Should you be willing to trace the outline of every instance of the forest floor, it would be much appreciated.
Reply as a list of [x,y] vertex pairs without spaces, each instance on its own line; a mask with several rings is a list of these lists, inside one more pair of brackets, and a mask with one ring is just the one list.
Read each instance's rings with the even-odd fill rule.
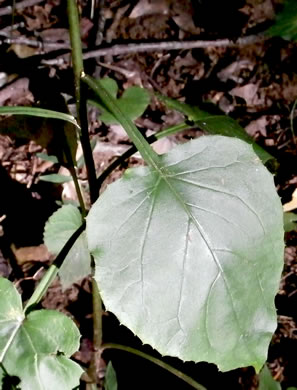
[[[159,0],[99,0],[100,6],[92,16],[91,1],[81,1],[82,19],[81,23],[84,51],[90,58],[85,61],[87,71],[97,77],[110,77],[117,81],[121,92],[135,84],[213,112],[220,111],[236,119],[255,140],[277,159],[278,165],[275,174],[275,184],[283,204],[290,202],[297,183],[297,139],[294,135],[297,131],[297,44],[277,37],[271,38],[262,34],[273,22],[281,4],[278,0],[207,1]],[[0,121],[0,274],[16,282],[25,300],[29,297],[41,275],[53,260],[43,243],[43,228],[48,217],[56,210],[61,199],[77,201],[71,184],[58,185],[39,180],[41,175],[52,173],[65,174],[65,170],[55,163],[42,160],[36,153],[56,154],[58,147],[52,139],[52,131],[40,121],[28,120],[25,125],[7,118]],[[59,0],[23,2],[26,7],[17,7],[12,18],[10,1],[0,0],[0,105],[33,105],[58,110],[66,99],[70,111],[74,105],[74,89],[70,63],[66,3]],[[278,315],[278,327],[269,349],[268,362],[273,375],[281,384],[283,389],[297,385],[297,267],[296,258],[297,230],[285,234],[285,266],[276,303]],[[50,288],[42,303],[44,307],[57,309],[70,315],[77,322],[82,335],[80,350],[74,358],[85,367],[89,364],[92,347],[92,309],[89,277],[63,292],[58,280]],[[177,379],[146,362],[122,352],[107,351],[104,355],[105,361],[112,360],[118,375],[119,389],[140,389],[189,388]],[[252,368],[240,369],[222,374],[211,364],[180,363],[177,359],[167,358],[168,362],[189,374],[208,389],[216,389],[219,381],[221,388],[250,390],[257,388],[257,378]],[[110,163],[130,146],[129,139],[119,125],[103,125],[96,110],[92,108],[89,112],[91,138],[94,144],[94,155],[98,174]],[[153,99],[144,114],[135,122],[147,136],[182,121],[182,115],[168,109]],[[109,313],[104,318],[104,341],[120,342],[153,353],[150,347],[144,346]],[[202,134],[200,129],[195,128],[159,141],[157,148],[160,153],[166,152],[175,144]],[[180,48],[174,51],[169,42],[212,40],[206,48]],[[118,178],[127,167],[142,164],[136,154],[114,172],[109,182]],[[115,44],[125,45],[137,42],[137,48],[133,51],[116,52]],[[157,47],[153,51],[141,50],[143,43],[156,43]],[[86,182],[86,173],[82,167],[79,172],[82,183]],[[253,36],[253,40],[238,42],[238,37]],[[110,48],[114,50],[96,54],[95,49]],[[163,51],[160,42],[166,42]]]

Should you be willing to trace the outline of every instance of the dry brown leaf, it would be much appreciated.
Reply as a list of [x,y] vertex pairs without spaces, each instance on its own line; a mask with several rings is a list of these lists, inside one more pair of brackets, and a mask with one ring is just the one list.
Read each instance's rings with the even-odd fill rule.
[[11,244],[11,249],[19,265],[22,265],[27,262],[38,261],[46,261],[50,260],[51,256],[46,247],[44,244],[42,244],[38,246],[25,247],[21,248],[16,248],[14,244]]
[[292,200],[289,202],[283,205],[283,208],[284,212],[293,211],[291,210],[297,209],[297,188],[296,188],[292,195]]

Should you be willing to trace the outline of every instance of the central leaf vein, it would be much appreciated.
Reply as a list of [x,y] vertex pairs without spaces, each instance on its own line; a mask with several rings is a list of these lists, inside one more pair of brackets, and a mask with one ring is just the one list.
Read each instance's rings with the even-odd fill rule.
[[152,198],[151,205],[148,216],[143,238],[142,241],[140,254],[141,266],[141,281],[142,301],[143,306],[144,304],[144,264],[143,259],[144,261],[144,255],[145,247],[147,242],[147,238],[152,219],[152,217],[156,201],[157,193],[157,189],[160,183],[161,179],[160,177],[156,182],[155,186],[154,191],[152,191],[153,196]]

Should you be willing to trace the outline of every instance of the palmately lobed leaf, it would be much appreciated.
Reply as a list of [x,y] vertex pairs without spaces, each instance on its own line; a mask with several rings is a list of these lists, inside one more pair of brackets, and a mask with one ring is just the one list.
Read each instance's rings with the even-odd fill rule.
[[183,360],[205,361],[217,364],[222,371],[252,365],[259,371],[266,359],[268,346],[276,326],[274,298],[278,288],[283,262],[283,216],[281,204],[275,190],[272,176],[261,163],[250,145],[237,139],[218,136],[206,136],[179,146],[161,157],[162,167],[159,171],[144,167],[133,169],[121,179],[110,185],[92,208],[87,218],[87,237],[90,250],[94,256],[96,264],[96,279],[106,308],[111,311],[144,342],[151,345],[164,355],[176,356]]
[[0,278],[0,361],[11,376],[20,377],[22,390],[70,390],[79,384],[79,379],[82,373],[81,367],[68,358],[79,349],[80,334],[74,323],[64,315],[54,310],[35,310],[25,317],[22,307],[21,298],[12,283],[4,278]]

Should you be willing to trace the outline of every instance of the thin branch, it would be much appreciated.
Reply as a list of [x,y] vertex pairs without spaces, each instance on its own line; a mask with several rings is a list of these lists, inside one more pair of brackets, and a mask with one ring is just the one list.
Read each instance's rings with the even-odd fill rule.
[[8,15],[12,14],[14,9],[17,10],[18,10],[36,5],[41,3],[45,1],[43,0],[25,0],[15,4],[15,7],[11,6],[7,6],[2,8],[0,8],[0,16]]
[[[234,41],[227,39],[210,40],[180,41],[172,41],[164,42],[164,41],[152,43],[136,43],[116,45],[113,46],[90,51],[83,54],[83,59],[85,60],[93,58],[97,58],[102,56],[109,55],[113,56],[118,55],[122,55],[132,53],[153,52],[164,51],[187,50],[198,48],[230,47],[235,47],[248,45],[264,41],[267,37],[263,34],[251,35],[237,39],[239,40]],[[45,65],[61,65],[69,62],[69,59],[63,56],[57,57],[59,58],[48,60],[42,60],[41,63]],[[44,46],[46,49],[46,42]]]
[[64,43],[55,42],[49,41],[36,40],[20,37],[14,38],[10,38],[8,37],[10,33],[3,32],[3,34],[0,30],[0,36],[5,36],[5,39],[2,39],[1,42],[2,43],[10,45],[11,44],[15,44],[29,46],[31,47],[40,49],[41,53],[44,50],[59,50],[66,49],[70,50],[70,44],[66,42]]
[[158,42],[154,43],[136,43],[124,45],[115,45],[111,47],[107,48],[102,48],[92,51],[83,54],[83,58],[86,59],[94,58],[106,55],[115,55],[144,52],[165,51],[184,50],[198,48],[228,47],[233,47],[247,45],[258,42],[262,41],[265,39],[264,35],[258,34],[260,35],[252,35],[241,38],[235,41],[229,39],[209,40],[185,41]]
[[[82,55],[84,60],[95,58],[107,55],[119,55],[123,54],[147,52],[165,51],[186,50],[198,48],[230,47],[242,46],[260,42],[266,39],[265,35],[260,34],[258,35],[252,35],[244,37],[234,41],[228,39],[185,41],[165,41],[150,43],[136,43],[117,45],[110,47],[97,49],[92,51],[86,52]],[[62,43],[49,41],[40,41],[21,37],[9,38],[9,33],[0,31],[0,36],[6,37],[0,43],[25,45],[46,50],[55,50],[70,49],[70,45],[66,42]],[[54,65],[62,63],[69,63],[68,59],[64,59],[63,57],[58,57],[60,58],[49,60],[43,60],[42,63],[49,65]]]

